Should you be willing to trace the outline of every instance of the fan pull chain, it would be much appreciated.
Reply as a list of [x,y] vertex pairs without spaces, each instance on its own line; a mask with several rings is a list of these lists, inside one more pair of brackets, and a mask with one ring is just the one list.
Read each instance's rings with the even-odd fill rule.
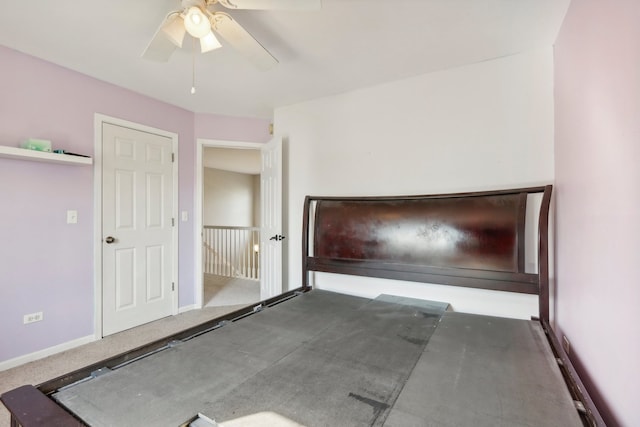
[[196,45],[195,38],[192,38],[193,43],[192,44],[193,47],[192,52],[192,83],[191,94],[195,94],[196,90],[195,85],[195,69],[196,49]]

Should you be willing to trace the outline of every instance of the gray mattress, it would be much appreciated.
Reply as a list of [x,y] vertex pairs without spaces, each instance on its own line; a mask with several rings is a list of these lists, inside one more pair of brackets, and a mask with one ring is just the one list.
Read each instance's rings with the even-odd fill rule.
[[269,410],[305,426],[576,426],[582,425],[542,331],[536,322],[447,312],[447,304],[413,299],[383,296],[373,300],[314,290],[116,369],[64,388],[53,395],[56,400],[93,426],[178,426],[199,413],[221,422]]

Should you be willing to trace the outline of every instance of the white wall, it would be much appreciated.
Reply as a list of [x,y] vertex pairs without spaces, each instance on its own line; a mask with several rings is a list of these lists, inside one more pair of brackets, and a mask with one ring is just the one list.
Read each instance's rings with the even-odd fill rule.
[[259,149],[228,148],[224,147],[208,147],[204,146],[202,153],[202,163],[204,167],[254,175],[261,173],[261,153]]
[[255,226],[255,180],[254,175],[219,170],[218,169],[204,168],[203,181],[203,224],[221,226],[243,226],[248,227]]
[[[372,195],[425,194],[534,185],[553,182],[553,49],[548,48],[486,62],[424,75],[375,87],[277,109],[274,116],[275,133],[284,138],[286,155],[285,188],[288,228],[288,285],[290,289],[300,285],[302,209],[305,195]],[[495,314],[502,314],[497,307],[479,311],[496,310]]]

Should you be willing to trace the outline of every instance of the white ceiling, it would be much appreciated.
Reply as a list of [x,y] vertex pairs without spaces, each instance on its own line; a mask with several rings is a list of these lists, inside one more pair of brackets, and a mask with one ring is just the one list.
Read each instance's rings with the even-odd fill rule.
[[280,61],[275,68],[265,72],[256,69],[229,46],[195,57],[196,94],[191,95],[192,59],[191,48],[177,50],[168,63],[155,63],[142,59],[140,55],[168,12],[179,8],[178,0],[66,0],[44,1],[1,0],[3,5],[0,20],[0,44],[195,112],[270,118],[274,108],[425,73],[513,54],[553,44],[570,0],[322,0],[322,9],[310,11],[230,11],[231,15]]

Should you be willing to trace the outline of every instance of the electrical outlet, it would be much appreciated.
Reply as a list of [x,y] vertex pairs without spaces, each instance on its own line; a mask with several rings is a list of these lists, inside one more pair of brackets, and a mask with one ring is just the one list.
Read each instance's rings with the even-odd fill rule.
[[33,313],[24,315],[23,320],[24,324],[27,324],[35,322],[42,321],[43,319],[43,312],[35,312],[37,313]]
[[568,356],[570,353],[570,343],[568,339],[565,335],[563,335],[562,340],[562,345],[565,352]]

